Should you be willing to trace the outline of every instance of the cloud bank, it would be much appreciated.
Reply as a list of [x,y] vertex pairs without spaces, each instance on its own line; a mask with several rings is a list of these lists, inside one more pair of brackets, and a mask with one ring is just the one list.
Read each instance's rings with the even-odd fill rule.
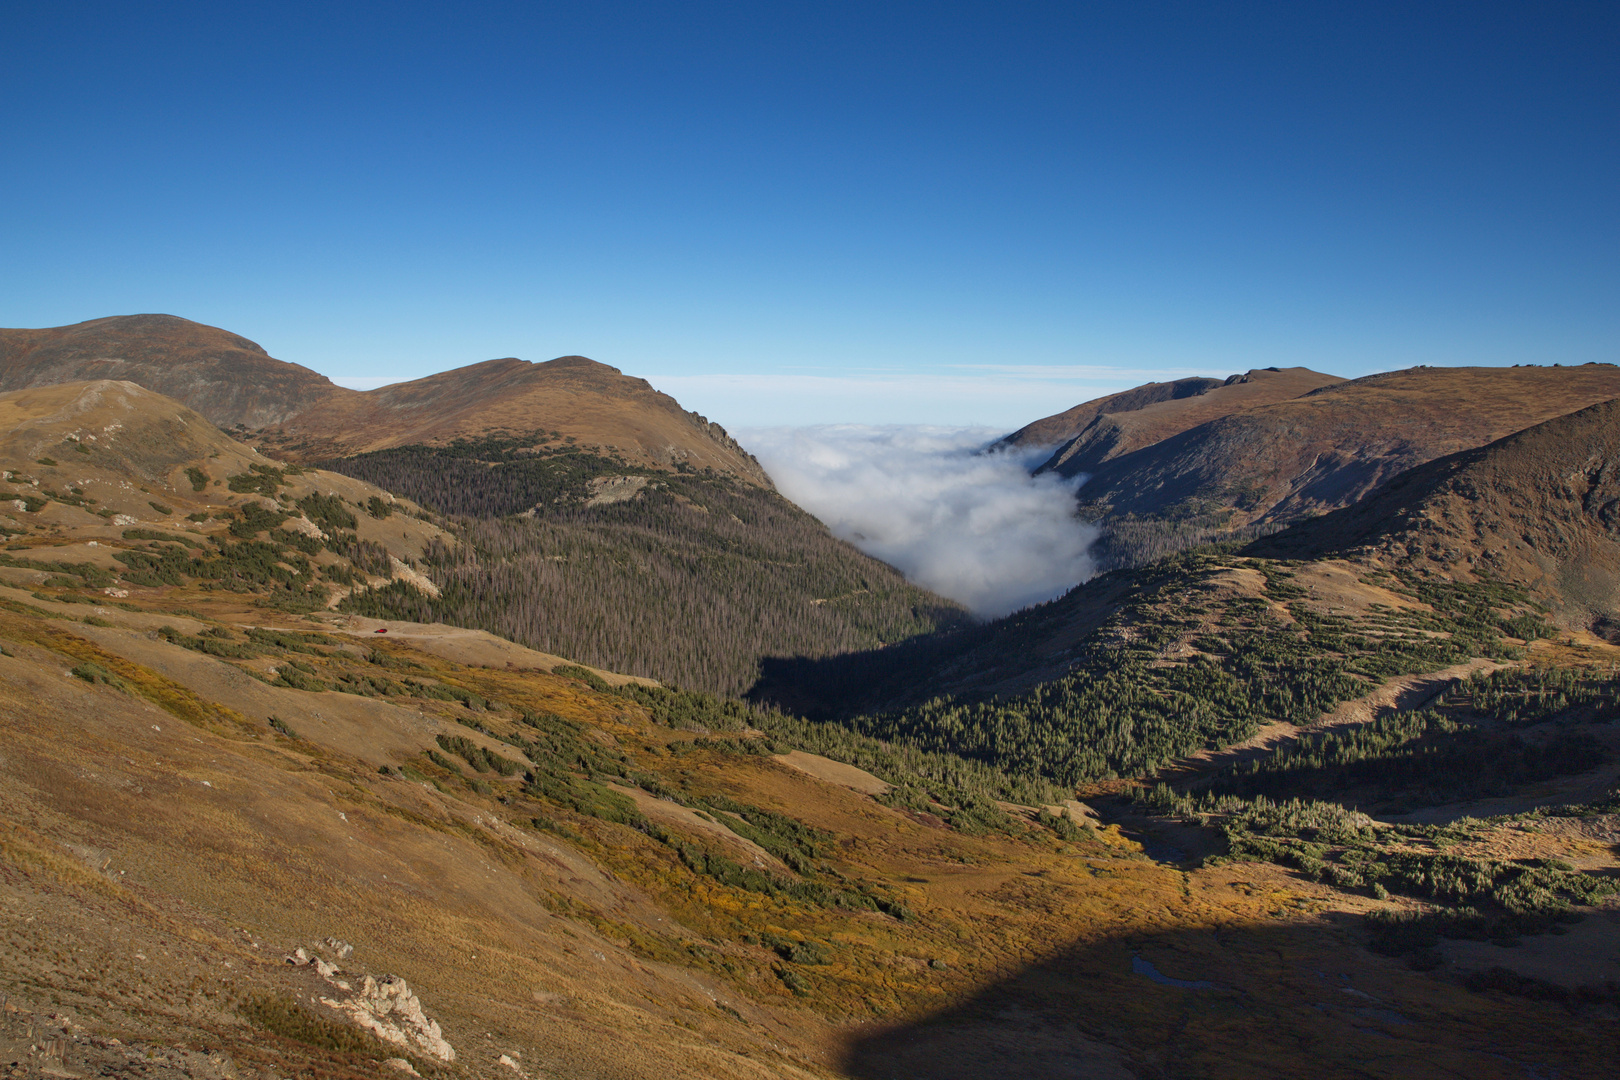
[[901,570],[909,580],[967,605],[977,616],[994,617],[1053,598],[1091,575],[1088,551],[1098,531],[1074,517],[1075,481],[1049,475],[1031,477],[1028,470],[1044,456],[1042,451],[979,453],[1001,431],[939,427],[834,425],[810,427],[755,429],[738,432],[740,440],[759,458],[783,494],[824,521],[835,535]]

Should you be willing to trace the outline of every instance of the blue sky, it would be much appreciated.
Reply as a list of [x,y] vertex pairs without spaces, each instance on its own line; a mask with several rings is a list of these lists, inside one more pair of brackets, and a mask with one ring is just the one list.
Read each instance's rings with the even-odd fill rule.
[[0,15],[0,126],[8,159],[0,174],[0,326],[49,326],[110,314],[159,310],[226,327],[337,379],[405,379],[488,358],[583,353],[641,376],[728,425],[919,422],[1007,427],[1146,379],[1299,363],[1349,376],[1418,363],[1576,363],[1620,360],[1620,5],[1608,4],[819,4],[304,5],[11,4]]

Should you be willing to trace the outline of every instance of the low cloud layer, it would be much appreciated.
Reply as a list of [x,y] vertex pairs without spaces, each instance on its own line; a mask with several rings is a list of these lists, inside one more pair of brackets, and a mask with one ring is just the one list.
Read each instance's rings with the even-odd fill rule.
[[838,536],[902,571],[909,580],[965,604],[979,616],[994,617],[1053,598],[1092,574],[1088,551],[1098,532],[1074,516],[1076,482],[1049,475],[1031,478],[1029,471],[1042,453],[978,452],[1001,432],[988,429],[838,425],[794,428],[755,429],[738,433],[741,440],[761,461],[783,494],[821,519]]

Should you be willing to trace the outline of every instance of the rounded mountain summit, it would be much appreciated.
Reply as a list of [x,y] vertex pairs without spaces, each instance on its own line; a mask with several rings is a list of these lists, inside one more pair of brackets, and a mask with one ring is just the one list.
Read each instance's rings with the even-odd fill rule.
[[216,424],[269,446],[286,459],[313,461],[408,445],[443,445],[463,439],[549,435],[644,467],[712,469],[758,486],[772,486],[763,468],[718,425],[684,408],[643,380],[582,356],[565,356],[538,364],[511,357],[496,359],[369,391],[351,390],[306,367],[273,358],[257,343],[227,331],[166,314],[145,314],[97,319],[58,328],[0,330],[0,392],[97,379],[127,380],[182,402]]

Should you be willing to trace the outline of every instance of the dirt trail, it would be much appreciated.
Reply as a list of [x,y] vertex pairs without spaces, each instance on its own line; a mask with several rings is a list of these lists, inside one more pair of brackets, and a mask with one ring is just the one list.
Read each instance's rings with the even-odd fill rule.
[[1159,777],[1169,782],[1184,781],[1220,771],[1234,764],[1267,756],[1277,749],[1298,741],[1302,734],[1342,726],[1365,724],[1385,715],[1424,707],[1456,679],[1464,679],[1478,672],[1492,672],[1507,666],[1489,659],[1475,659],[1430,673],[1399,676],[1389,680],[1368,694],[1344,702],[1309,725],[1302,726],[1287,722],[1277,722],[1265,725],[1251,738],[1217,750],[1200,751],[1162,770]]

